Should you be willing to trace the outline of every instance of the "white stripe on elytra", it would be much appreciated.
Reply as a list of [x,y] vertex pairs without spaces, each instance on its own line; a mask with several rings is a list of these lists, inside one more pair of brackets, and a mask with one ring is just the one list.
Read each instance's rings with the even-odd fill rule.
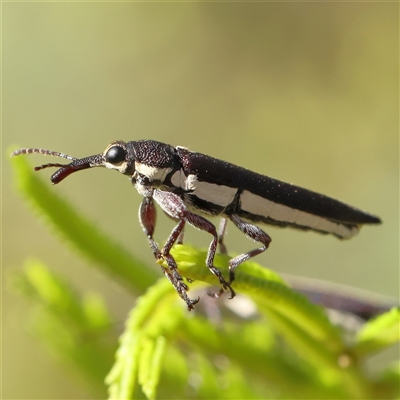
[[244,190],[240,196],[240,208],[245,211],[251,214],[263,217],[268,217],[276,221],[282,222],[286,222],[305,227],[334,234],[344,238],[349,238],[358,233],[358,226],[350,227],[330,221],[324,218],[277,203],[273,202],[262,197],[254,194],[246,190]]
[[170,171],[171,173],[172,168],[160,168],[152,166],[151,166],[137,162],[135,162],[135,170],[141,174],[147,177],[152,181],[159,181],[163,182],[166,176]]
[[179,187],[186,191],[189,191],[197,197],[203,200],[219,206],[225,207],[232,203],[236,195],[237,189],[222,185],[201,181],[198,180],[196,175],[191,174],[186,177],[183,171],[179,170],[172,175],[171,182],[175,187]]

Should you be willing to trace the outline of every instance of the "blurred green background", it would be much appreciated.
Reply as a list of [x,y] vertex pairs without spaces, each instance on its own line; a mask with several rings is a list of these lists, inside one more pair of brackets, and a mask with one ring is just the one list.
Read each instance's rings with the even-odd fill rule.
[[[7,290],[7,279],[30,255],[39,258],[72,281],[79,289],[102,293],[121,325],[135,301],[127,291],[90,268],[37,221],[13,189],[7,149],[14,144],[24,147],[43,147],[81,157],[101,152],[113,140],[153,139],[203,152],[265,174],[333,196],[380,216],[384,222],[380,227],[364,227],[359,237],[344,243],[329,236],[265,227],[273,240],[271,248],[256,261],[277,271],[324,279],[393,296],[399,293],[399,91],[398,3],[386,3],[40,3],[10,3],[2,5],[3,31],[2,210],[3,320],[3,398],[10,398],[69,398],[87,398],[90,392],[47,354],[42,344],[28,333],[29,306]],[[150,264],[154,262],[137,219],[137,210],[141,199],[126,178],[115,172],[98,169],[77,174],[54,187],[100,226]],[[227,241],[229,251],[237,253],[254,246],[230,226]],[[209,236],[187,229],[187,241],[202,247],[208,246]],[[160,214],[156,237],[162,242],[168,234],[173,224]],[[30,156],[33,166],[51,161],[48,157]],[[42,171],[41,175],[47,179],[52,171]]]

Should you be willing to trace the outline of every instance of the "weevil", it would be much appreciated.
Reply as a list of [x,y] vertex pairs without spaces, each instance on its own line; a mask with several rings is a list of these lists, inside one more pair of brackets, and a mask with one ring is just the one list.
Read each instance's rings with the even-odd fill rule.
[[[143,197],[139,212],[140,223],[157,260],[165,260],[167,267],[162,266],[163,271],[187,306],[191,311],[200,298],[190,299],[187,293],[188,289],[170,252],[174,244],[182,241],[184,228],[186,223],[212,235],[205,262],[210,271],[218,278],[221,288],[216,297],[228,290],[232,299],[235,295],[232,285],[235,278],[235,270],[240,264],[265,251],[271,243],[271,237],[255,224],[261,223],[331,234],[342,239],[348,239],[356,235],[363,224],[378,224],[382,221],[375,216],[327,196],[253,172],[249,170],[204,154],[193,152],[184,147],[178,146],[174,147],[154,140],[140,140],[131,142],[115,141],[108,145],[102,153],[79,159],[62,153],[39,148],[25,148],[14,151],[12,157],[23,154],[38,153],[62,158],[72,161],[68,164],[50,163],[35,167],[35,171],[51,167],[60,168],[50,177],[53,184],[59,183],[72,173],[80,170],[97,167],[103,167],[116,170],[130,178],[131,182]],[[230,259],[229,264],[229,279],[225,279],[219,269],[213,265],[218,244],[222,252],[227,253],[223,240],[228,219],[249,238],[260,244],[259,247]],[[162,248],[153,238],[156,221],[156,213],[155,202],[169,216],[178,222]],[[222,217],[218,232],[215,226],[206,218],[216,216]]]

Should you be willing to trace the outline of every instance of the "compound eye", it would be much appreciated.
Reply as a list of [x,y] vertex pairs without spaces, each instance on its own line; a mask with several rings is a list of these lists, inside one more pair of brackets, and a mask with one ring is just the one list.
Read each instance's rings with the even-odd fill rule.
[[116,165],[124,161],[125,161],[126,154],[126,150],[120,146],[112,146],[107,152],[105,156],[106,161],[114,165]]

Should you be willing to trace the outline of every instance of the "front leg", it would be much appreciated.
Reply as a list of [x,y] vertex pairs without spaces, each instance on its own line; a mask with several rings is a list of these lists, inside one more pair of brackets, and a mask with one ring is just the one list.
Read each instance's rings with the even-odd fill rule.
[[157,242],[153,238],[155,228],[156,216],[156,210],[153,199],[150,197],[145,197],[142,202],[139,209],[139,219],[142,229],[149,241],[151,249],[152,249],[155,257],[159,259],[161,255]]
[[234,297],[235,293],[228,282],[224,278],[220,271],[213,264],[218,242],[218,237],[215,226],[205,218],[189,211],[180,197],[172,192],[167,192],[156,189],[154,189],[153,196],[154,199],[167,214],[180,221],[171,234],[162,250],[163,256],[172,257],[169,253],[170,250],[179,237],[186,222],[195,227],[203,231],[210,233],[213,237],[211,244],[210,244],[206,260],[206,265],[215,276],[217,276],[221,285],[223,290],[229,289],[231,295],[230,298]]
[[[139,209],[139,218],[142,228],[148,239],[156,260],[165,259],[168,265],[168,269],[163,267],[162,266],[162,271],[172,284],[179,295],[187,304],[189,310],[193,309],[195,304],[200,300],[198,299],[192,300],[187,296],[186,292],[188,289],[187,285],[183,282],[183,279],[179,273],[174,258],[167,252],[165,252],[165,247],[160,251],[159,247],[153,236],[155,228],[156,216],[156,210],[153,199],[150,197],[145,197],[143,200]],[[179,232],[177,234],[179,238]]]

